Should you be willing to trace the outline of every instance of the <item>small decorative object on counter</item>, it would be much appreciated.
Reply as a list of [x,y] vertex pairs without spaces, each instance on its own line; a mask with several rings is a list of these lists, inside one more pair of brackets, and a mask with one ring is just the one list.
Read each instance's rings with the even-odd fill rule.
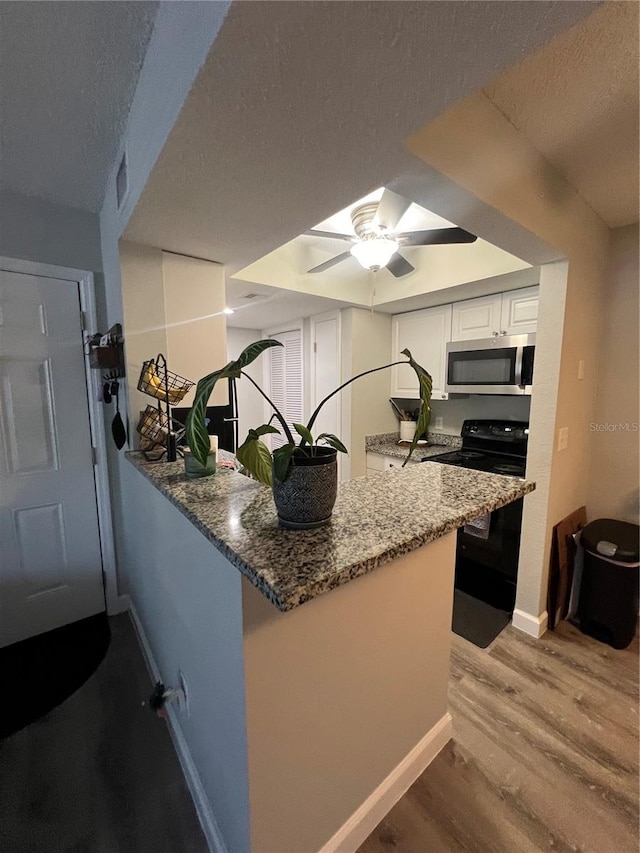
[[400,430],[400,441],[406,441],[411,442],[414,436],[416,425],[416,421],[410,420],[402,420],[399,422]]
[[188,448],[183,449],[185,468],[185,473],[188,479],[195,479],[210,476],[215,474],[217,465],[217,451],[211,449],[208,455],[206,465],[203,465],[192,453]]
[[190,449],[184,448],[183,452],[185,465],[185,473],[188,478],[193,479],[209,476],[216,473],[218,462],[218,436],[213,435],[209,437],[210,441],[210,449],[205,466],[194,456]]
[[[163,447],[166,453],[167,461],[175,461],[177,456],[176,447],[182,428],[171,416],[171,406],[180,402],[192,387],[194,383],[169,370],[165,357],[159,353],[155,360],[151,359],[143,363],[137,386],[138,390],[158,400],[157,409],[147,406],[140,419],[137,429],[146,442],[140,446],[145,451],[156,450]],[[153,461],[159,461],[165,454],[154,455]]]
[[[192,454],[204,467],[211,447],[205,419],[207,403],[218,380],[247,378],[271,406],[273,414],[269,422],[249,431],[247,438],[237,451],[237,459],[251,476],[272,488],[280,525],[302,530],[329,523],[337,493],[337,452],[347,453],[347,449],[334,434],[323,433],[314,437],[312,430],[323,406],[344,388],[363,376],[400,364],[408,364],[417,374],[420,393],[420,405],[417,421],[412,421],[413,433],[405,465],[410,458],[420,437],[428,431],[432,378],[412,357],[408,349],[402,350],[407,359],[366,371],[346,381],[321,401],[306,425],[295,423],[290,425],[273,402],[244,370],[265,350],[283,344],[275,339],[267,339],[250,344],[235,361],[204,377],[198,382],[194,402],[186,421],[187,442]],[[271,451],[261,439],[268,434],[284,434],[287,443]],[[272,422],[277,421],[279,429]]]

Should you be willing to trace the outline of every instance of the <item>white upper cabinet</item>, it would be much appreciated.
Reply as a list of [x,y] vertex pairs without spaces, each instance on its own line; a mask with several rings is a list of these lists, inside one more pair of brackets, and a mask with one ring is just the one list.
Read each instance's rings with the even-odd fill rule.
[[535,286],[518,290],[462,301],[452,305],[452,341],[470,340],[502,336],[532,333],[536,331],[539,293],[539,287]]
[[487,296],[454,303],[452,307],[452,341],[471,340],[492,337],[500,328],[502,304],[502,297],[500,293]]
[[[446,345],[451,339],[451,327],[452,305],[446,305],[393,316],[392,337],[392,361],[403,360],[402,349],[409,348],[415,360],[431,374],[433,379],[432,399],[448,399],[445,389],[446,353]],[[419,396],[418,382],[415,372],[408,366],[400,365],[392,369],[392,396],[415,398]]]
[[539,293],[539,287],[535,286],[502,294],[501,332],[511,335],[535,333],[537,328]]

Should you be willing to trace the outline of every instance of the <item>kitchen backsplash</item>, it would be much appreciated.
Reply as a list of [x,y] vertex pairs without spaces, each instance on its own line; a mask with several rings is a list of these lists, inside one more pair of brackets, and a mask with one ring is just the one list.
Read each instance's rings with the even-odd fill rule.
[[[445,401],[431,401],[432,412],[429,431],[436,434],[443,433],[460,435],[464,419],[474,419],[489,418],[510,420],[529,421],[530,405],[530,396],[485,395],[479,396],[459,397],[451,398]],[[443,425],[441,429],[436,429],[436,420],[439,416],[443,418]]]

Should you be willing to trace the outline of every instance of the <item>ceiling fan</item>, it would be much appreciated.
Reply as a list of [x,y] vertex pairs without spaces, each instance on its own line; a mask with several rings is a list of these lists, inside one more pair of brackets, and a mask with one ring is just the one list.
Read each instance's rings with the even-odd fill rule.
[[411,201],[385,188],[380,202],[369,202],[356,207],[350,212],[355,235],[342,234],[312,229],[306,232],[307,235],[347,241],[353,244],[350,249],[309,270],[310,274],[321,273],[353,255],[365,269],[376,270],[385,267],[396,277],[407,275],[415,269],[400,252],[400,248],[434,245],[472,243],[476,241],[477,237],[461,228],[454,227],[406,232],[396,232],[395,230],[403,215],[411,205]]

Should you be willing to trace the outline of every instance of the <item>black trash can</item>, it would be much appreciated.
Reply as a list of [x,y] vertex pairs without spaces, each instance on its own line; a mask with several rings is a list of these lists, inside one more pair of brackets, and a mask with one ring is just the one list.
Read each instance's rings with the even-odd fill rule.
[[637,628],[639,601],[639,539],[640,529],[638,525],[611,519],[599,519],[590,523],[583,529],[580,542],[584,550],[584,563],[577,615],[581,631],[617,649],[624,649],[631,643]]

